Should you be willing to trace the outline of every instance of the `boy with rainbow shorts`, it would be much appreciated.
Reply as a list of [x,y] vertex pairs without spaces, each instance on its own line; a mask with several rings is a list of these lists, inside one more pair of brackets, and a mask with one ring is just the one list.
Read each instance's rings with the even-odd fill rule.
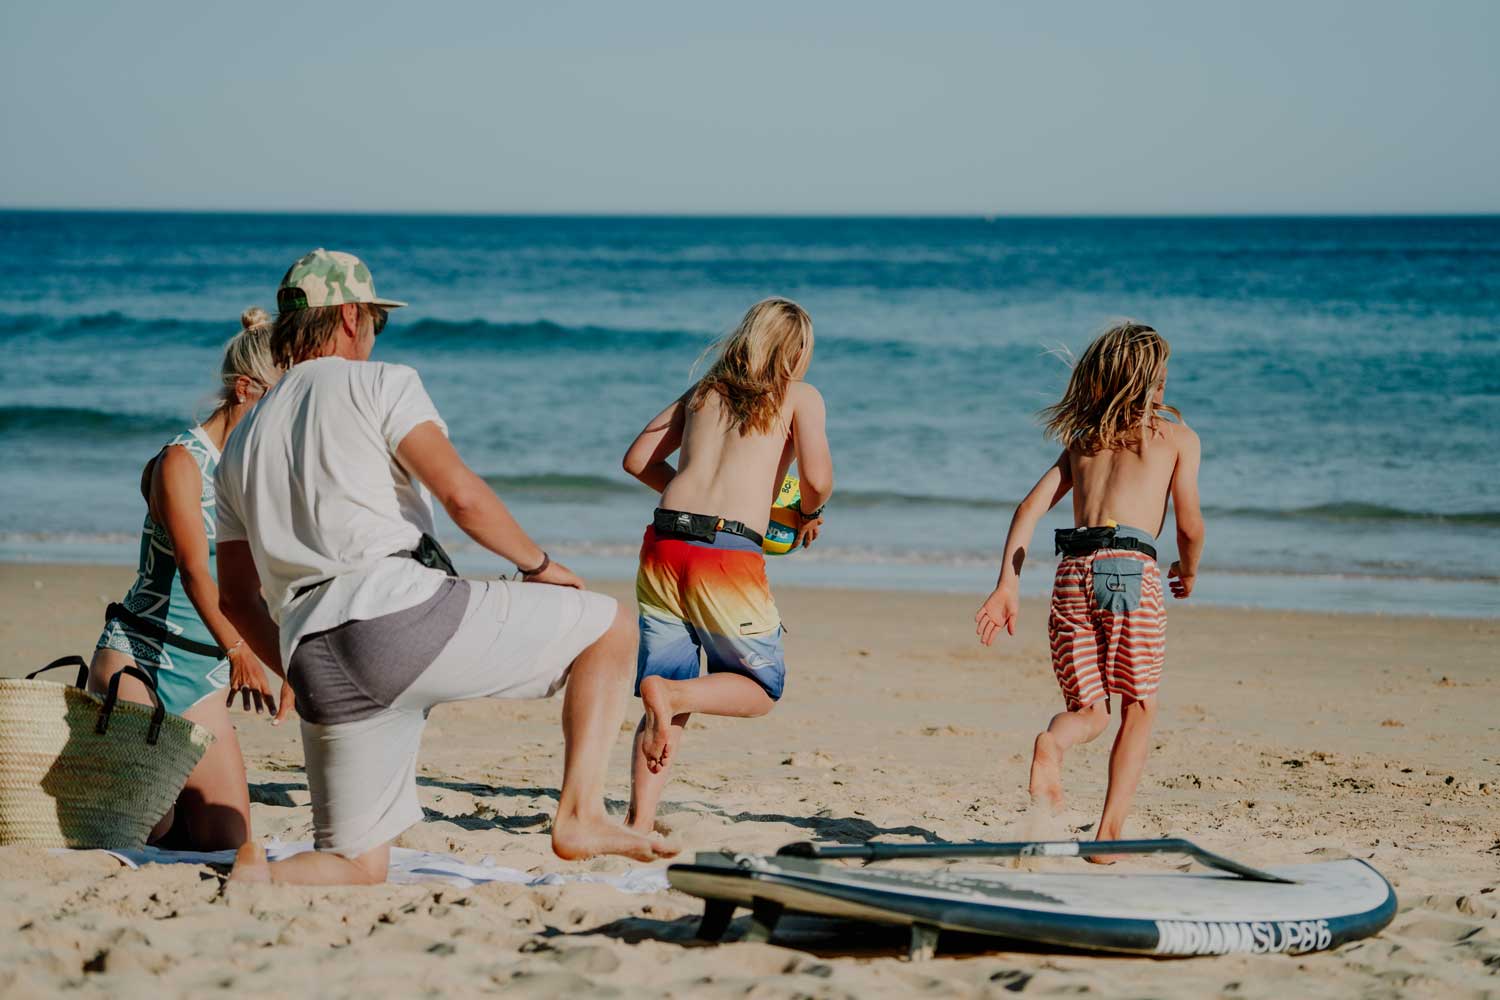
[[637,695],[645,674],[681,681],[699,677],[701,649],[710,673],[729,672],[742,674],[761,686],[772,701],[779,700],[784,687],[785,668],[781,620],[769,587],[761,545],[746,535],[732,533],[716,525],[716,539],[709,542],[670,532],[658,533],[652,525],[642,546],[636,591],[640,612],[641,653],[638,663]]
[[[801,479],[796,544],[808,545],[818,536],[822,508],[832,491],[833,475],[821,395],[803,379],[813,355],[813,327],[805,311],[787,299],[771,298],[752,306],[736,330],[717,346],[717,355],[702,379],[648,423],[628,449],[623,467],[662,496],[642,542],[636,590],[641,617],[636,689],[645,710],[633,744],[631,805],[626,823],[639,831],[654,830],[656,812],[687,723],[693,712],[744,718],[766,715],[783,694],[785,677],[781,619],[769,587],[762,544],[778,489],[795,458]],[[700,677],[700,652],[708,667]],[[676,468],[667,459],[680,450]]]

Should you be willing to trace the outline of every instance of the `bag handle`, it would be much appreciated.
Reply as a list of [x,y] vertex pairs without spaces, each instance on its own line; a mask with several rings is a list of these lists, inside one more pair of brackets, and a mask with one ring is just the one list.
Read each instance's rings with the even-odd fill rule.
[[40,674],[59,667],[76,665],[78,669],[77,676],[74,687],[81,689],[85,687],[90,669],[81,656],[74,655],[60,658],[26,675],[25,679],[30,680],[35,678]]
[[135,666],[127,666],[113,675],[110,680],[107,693],[100,709],[95,728],[96,733],[102,735],[106,733],[110,718],[118,700],[119,686],[122,677],[128,674],[142,682],[150,694],[154,710],[147,732],[147,744],[153,746],[157,744],[166,713],[153,681],[145,672]]

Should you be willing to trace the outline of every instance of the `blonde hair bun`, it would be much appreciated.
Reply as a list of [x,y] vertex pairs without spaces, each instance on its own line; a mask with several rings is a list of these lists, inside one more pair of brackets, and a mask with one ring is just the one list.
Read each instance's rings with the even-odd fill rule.
[[[221,370],[220,407],[233,406],[236,401],[235,388],[239,378],[246,377],[257,383],[267,392],[279,379],[283,371],[274,361],[270,345],[273,329],[266,311],[252,307],[243,313],[241,319],[244,328],[231,337],[226,345]],[[257,314],[264,319],[256,320]]]

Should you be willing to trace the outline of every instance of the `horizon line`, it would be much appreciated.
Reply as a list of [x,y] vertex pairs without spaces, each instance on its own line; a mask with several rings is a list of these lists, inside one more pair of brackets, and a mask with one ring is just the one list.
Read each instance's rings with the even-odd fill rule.
[[755,219],[810,220],[941,220],[994,222],[1004,219],[1027,220],[1119,220],[1172,219],[1195,220],[1238,219],[1500,219],[1500,209],[1475,211],[1311,212],[1286,211],[1148,212],[1090,212],[1068,213],[1036,212],[836,212],[832,213],[700,211],[643,212],[631,211],[569,211],[527,212],[521,211],[294,209],[115,207],[0,206],[0,214],[272,216],[428,218],[563,219],[690,219],[751,220]]

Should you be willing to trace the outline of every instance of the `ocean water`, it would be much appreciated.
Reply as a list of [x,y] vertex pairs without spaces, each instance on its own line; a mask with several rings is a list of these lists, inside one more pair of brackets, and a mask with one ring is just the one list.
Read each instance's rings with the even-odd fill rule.
[[[375,359],[414,364],[445,417],[460,451],[558,556],[594,576],[627,577],[654,498],[620,471],[621,454],[641,424],[689,384],[697,357],[759,297],[784,293],[810,309],[818,343],[809,378],[825,393],[839,486],[823,538],[813,551],[771,561],[775,582],[984,591],[992,584],[1012,507],[1055,455],[1034,414],[1058,396],[1068,375],[1058,349],[1078,350],[1110,321],[1126,315],[1155,325],[1173,344],[1167,395],[1201,436],[1209,544],[1196,601],[1273,607],[1500,616],[1500,218],[961,219],[505,218],[0,212],[0,561],[43,559],[132,561],[142,510],[138,471],[164,440],[209,408],[221,346],[246,305],[273,307],[275,285],[290,262],[315,245],[353,251],[370,263],[382,294],[409,300],[380,338]],[[1043,523],[1025,590],[1038,595],[1051,583],[1046,538],[1061,516]],[[459,563],[476,571],[501,567],[447,527]],[[1170,518],[1160,548],[1171,559]]]

